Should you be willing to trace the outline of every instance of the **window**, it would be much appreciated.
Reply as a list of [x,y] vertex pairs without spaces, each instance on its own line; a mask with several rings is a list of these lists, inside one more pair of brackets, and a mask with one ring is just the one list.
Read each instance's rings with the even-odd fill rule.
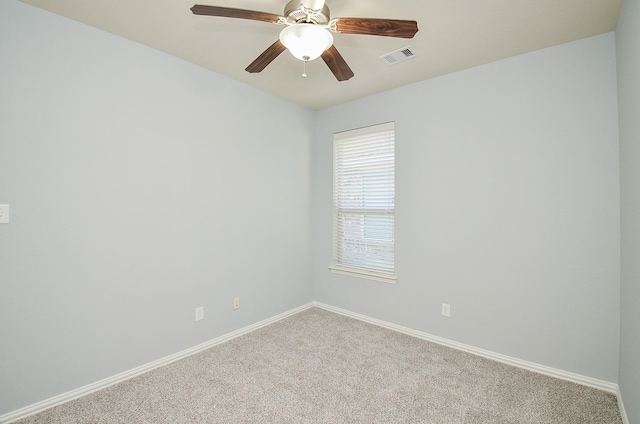
[[395,183],[394,122],[334,134],[334,265],[330,268],[334,272],[387,282],[395,283],[394,244],[394,225]]

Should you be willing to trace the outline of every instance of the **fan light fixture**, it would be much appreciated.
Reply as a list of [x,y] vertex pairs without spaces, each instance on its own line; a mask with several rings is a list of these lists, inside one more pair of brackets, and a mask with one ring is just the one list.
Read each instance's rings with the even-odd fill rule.
[[332,33],[343,34],[355,34],[402,38],[413,38],[418,29],[416,20],[383,19],[379,18],[330,18],[330,11],[324,0],[290,0],[285,6],[283,15],[265,12],[218,6],[195,4],[190,9],[194,15],[244,19],[286,26],[281,32],[278,40],[272,44],[244,69],[250,73],[260,73],[282,53],[288,49],[292,55],[303,62],[303,77],[305,76],[306,62],[322,56],[325,63],[338,81],[347,81],[355,75],[342,56],[334,46]]
[[301,23],[288,26],[282,30],[279,37],[280,41],[291,53],[295,57],[306,62],[317,58],[333,44],[333,37],[331,33],[323,27],[318,25],[312,24]]

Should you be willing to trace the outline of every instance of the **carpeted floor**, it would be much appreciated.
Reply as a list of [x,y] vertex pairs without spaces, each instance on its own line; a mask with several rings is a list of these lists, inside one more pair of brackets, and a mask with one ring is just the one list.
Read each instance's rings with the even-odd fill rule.
[[169,365],[19,421],[19,423],[486,423],[596,423],[600,424],[621,423],[615,395],[506,365],[395,332],[317,308],[311,308],[286,319]]

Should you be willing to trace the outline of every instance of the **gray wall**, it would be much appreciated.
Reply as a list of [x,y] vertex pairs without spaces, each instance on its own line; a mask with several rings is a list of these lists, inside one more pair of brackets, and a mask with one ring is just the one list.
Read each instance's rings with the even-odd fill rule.
[[[615,42],[612,33],[528,54],[413,85],[314,113],[164,54],[12,0],[0,1],[0,203],[11,203],[11,224],[0,226],[0,415],[160,358],[295,307],[314,299],[463,343],[615,383],[620,359],[620,382],[632,422],[638,421],[638,308],[638,217],[632,213],[638,210],[638,59],[633,40],[638,40],[638,5],[625,3],[617,35],[622,167],[622,330],[618,357],[620,281],[620,199]],[[332,132],[388,121],[397,121],[397,285],[392,285],[331,274]],[[440,302],[452,304],[452,318],[440,317]],[[205,321],[194,322],[194,307],[205,306]],[[240,295],[243,305],[234,313],[230,301]]]
[[[320,111],[316,114],[314,144],[315,300],[484,349],[606,381],[617,382],[618,372],[620,227],[615,42],[611,33],[523,55],[423,82]],[[396,122],[397,207],[396,212],[397,285],[332,274],[328,269],[332,259],[332,136],[334,132],[392,120]],[[440,303],[451,303],[451,319],[440,316]]]
[[621,232],[622,236],[621,263],[621,318],[619,383],[630,423],[640,423],[640,190],[640,51],[638,47],[640,38],[640,1],[624,1],[616,31],[620,154],[621,180]]
[[[12,0],[0,1],[0,203],[11,204],[11,224],[0,226],[0,414],[22,407],[139,366],[312,301],[310,237],[310,131],[312,112],[167,55]],[[205,306],[205,321],[194,322],[194,312],[196,306]],[[241,308],[234,312],[231,304],[234,296],[241,296]]]

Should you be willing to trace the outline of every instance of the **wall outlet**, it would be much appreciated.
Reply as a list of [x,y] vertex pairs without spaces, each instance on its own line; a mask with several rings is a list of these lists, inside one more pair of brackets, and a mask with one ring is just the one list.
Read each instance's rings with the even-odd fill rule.
[[450,304],[448,304],[442,303],[441,312],[442,315],[446,317],[450,317]]
[[199,321],[203,319],[204,317],[204,307],[197,307],[195,311],[195,321]]
[[233,307],[234,310],[238,309],[240,306],[240,299],[241,298],[238,297],[234,298]]

